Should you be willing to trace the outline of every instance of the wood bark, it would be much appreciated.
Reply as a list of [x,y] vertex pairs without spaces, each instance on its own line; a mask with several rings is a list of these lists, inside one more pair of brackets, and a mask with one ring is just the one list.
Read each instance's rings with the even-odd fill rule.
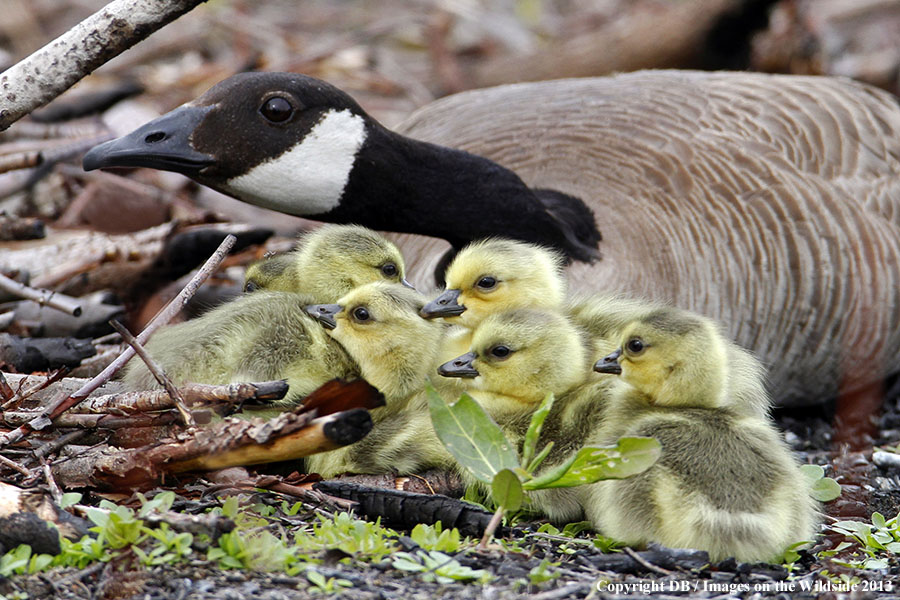
[[114,0],[102,9],[4,72],[0,76],[0,132],[23,116],[48,103],[98,67],[206,0]]

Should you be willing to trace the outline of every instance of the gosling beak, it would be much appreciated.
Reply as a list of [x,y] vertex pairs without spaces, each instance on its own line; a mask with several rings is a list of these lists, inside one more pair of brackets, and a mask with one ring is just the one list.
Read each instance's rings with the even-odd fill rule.
[[400,283],[404,286],[410,289],[415,290],[416,290],[415,286],[405,278],[402,278]]
[[446,377],[474,378],[479,376],[479,372],[473,367],[473,362],[476,357],[475,352],[468,352],[441,365],[438,369],[439,374]]
[[83,168],[87,171],[107,167],[146,167],[181,173],[190,176],[194,175],[215,161],[213,156],[198,152],[192,147],[190,139],[193,132],[214,106],[183,106],[146,124],[129,134],[96,146],[86,153],[83,158]]
[[616,350],[616,351],[602,358],[595,363],[593,370],[600,373],[614,374],[618,375],[622,373],[622,368],[618,361],[618,360],[622,353],[620,348]]
[[309,305],[305,307],[307,314],[319,321],[326,329],[335,329],[337,324],[334,316],[343,310],[343,307],[337,304],[321,304],[317,305]]
[[458,316],[465,312],[466,307],[457,303],[461,290],[457,289],[451,289],[444,292],[434,300],[426,304],[420,311],[420,316],[427,319],[431,318],[440,317]]

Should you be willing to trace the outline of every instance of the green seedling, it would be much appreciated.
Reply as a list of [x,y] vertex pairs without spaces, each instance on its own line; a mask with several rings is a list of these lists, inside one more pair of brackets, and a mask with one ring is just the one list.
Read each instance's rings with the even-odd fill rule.
[[859,560],[841,561],[833,560],[837,564],[854,568],[873,569],[886,569],[889,565],[889,555],[900,554],[900,515],[887,521],[881,513],[875,512],[872,516],[871,524],[859,521],[839,521],[829,526],[831,530],[845,535],[852,542],[844,542],[831,551],[818,553],[820,558],[828,558],[833,556],[837,553],[852,547],[854,541],[858,546],[864,557]]
[[660,444],[653,438],[621,438],[616,446],[602,447],[591,446],[583,448],[563,464],[539,474],[538,469],[550,451],[552,441],[537,453],[537,445],[543,424],[552,407],[554,397],[549,393],[533,415],[523,443],[521,457],[500,428],[471,396],[464,393],[457,402],[448,405],[429,383],[426,388],[429,400],[429,408],[436,433],[446,448],[474,478],[490,487],[492,497],[497,508],[481,542],[481,547],[486,547],[504,514],[519,510],[524,500],[526,491],[583,485],[606,479],[630,477],[644,471],[657,461],[661,450]]
[[810,489],[810,494],[817,500],[821,502],[828,502],[839,497],[841,493],[841,488],[837,481],[824,475],[824,468],[818,465],[807,464],[800,467],[800,469],[807,481]]

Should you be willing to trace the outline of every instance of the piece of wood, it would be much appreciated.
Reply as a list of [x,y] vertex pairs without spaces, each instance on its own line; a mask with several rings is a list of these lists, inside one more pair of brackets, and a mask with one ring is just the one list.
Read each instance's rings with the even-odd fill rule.
[[114,0],[105,7],[45,46],[0,74],[0,131],[4,130],[21,117],[48,103],[92,71],[157,30],[206,0]]

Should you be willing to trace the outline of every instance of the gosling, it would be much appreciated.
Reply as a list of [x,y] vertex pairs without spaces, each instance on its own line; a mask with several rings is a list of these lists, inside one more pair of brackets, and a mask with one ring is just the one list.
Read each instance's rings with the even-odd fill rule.
[[338,343],[358,364],[362,377],[384,394],[386,405],[372,412],[374,427],[364,439],[350,446],[311,456],[308,460],[309,469],[326,477],[348,472],[409,474],[425,468],[450,466],[452,460],[434,433],[424,395],[424,385],[441,343],[445,328],[441,323],[422,319],[418,314],[425,300],[415,291],[402,286],[384,283],[373,283],[352,291],[335,304],[309,306],[308,311],[322,323],[331,339]]
[[562,312],[591,335],[594,344],[593,355],[598,358],[610,352],[615,345],[612,340],[626,323],[647,309],[647,302],[602,295],[582,296],[570,300],[566,298],[567,283],[563,274],[564,258],[557,253],[541,246],[508,239],[494,238],[470,243],[458,253],[446,271],[446,290],[423,308],[422,315],[426,318],[442,317],[449,323],[460,326],[448,336],[442,356],[445,360],[465,352],[471,343],[473,329],[489,315],[517,308],[535,308]]
[[351,225],[325,225],[302,236],[299,246],[291,252],[273,256],[251,264],[246,271],[244,290],[250,292],[261,290],[298,293],[308,295],[310,303],[332,303],[353,289],[370,282],[381,281],[400,283],[412,287],[405,279],[405,267],[402,255],[395,245],[376,232],[361,226]]
[[[260,265],[252,274],[247,286],[261,289],[214,309],[193,320],[164,328],[147,343],[147,350],[177,385],[190,380],[197,383],[224,384],[239,381],[256,381],[280,378],[289,364],[294,366],[286,404],[292,404],[332,377],[350,377],[356,372],[356,366],[339,345],[335,345],[316,322],[305,313],[305,305],[335,301],[358,286],[375,281],[403,281],[404,265],[402,256],[395,246],[377,233],[364,227],[328,225],[307,234],[297,250],[283,257],[275,257],[273,268]],[[159,386],[142,362],[132,361],[123,376],[129,389],[148,389]],[[291,291],[291,296],[274,290]]]
[[[539,449],[551,440],[555,445],[543,464],[544,469],[560,464],[584,445],[585,439],[599,418],[603,408],[601,398],[603,392],[585,382],[592,362],[589,339],[565,317],[553,311],[533,309],[517,309],[491,315],[483,320],[473,333],[471,351],[440,366],[439,373],[446,377],[469,378],[469,392],[498,424],[508,439],[520,450],[532,416],[546,395],[552,392],[557,399],[544,423]],[[563,522],[580,519],[582,512],[576,493],[571,489],[531,491],[532,508],[555,521]],[[462,476],[469,485],[477,483],[463,471]]]
[[612,444],[621,436],[652,436],[663,445],[660,460],[645,472],[629,479],[604,481],[588,486],[584,493],[584,512],[596,529],[631,546],[657,542],[670,547],[705,549],[714,562],[730,556],[749,562],[776,560],[789,545],[812,538],[817,522],[817,511],[797,464],[767,415],[760,415],[760,407],[771,404],[764,385],[762,367],[750,354],[727,341],[712,322],[695,314],[672,308],[659,308],[628,325],[621,336],[619,348],[596,363],[595,371],[620,375],[621,380],[612,393],[595,441]]

